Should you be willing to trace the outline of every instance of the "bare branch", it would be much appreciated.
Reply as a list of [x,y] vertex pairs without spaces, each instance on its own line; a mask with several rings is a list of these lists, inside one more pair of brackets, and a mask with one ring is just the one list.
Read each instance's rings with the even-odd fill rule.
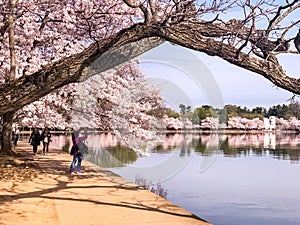
[[298,21],[292,23],[288,26],[287,27],[279,28],[277,29],[279,30],[283,29],[284,31],[283,33],[282,31],[281,38],[282,39],[284,39],[285,36],[287,32],[288,32],[298,24],[300,24],[300,20],[296,20]]
[[[293,2],[286,5],[282,6],[279,7],[277,12],[273,19],[269,22],[269,25],[267,29],[266,30],[266,35],[268,36],[272,29],[278,24],[289,14],[296,9],[300,7],[300,5],[299,0],[294,0]],[[286,8],[290,8],[282,14],[281,14],[283,10],[288,9]],[[296,4],[297,3],[299,4]]]
[[244,47],[246,47],[250,39],[252,31],[254,27],[254,25],[253,25],[250,30],[249,34],[246,40],[237,51],[236,54],[236,59],[238,59],[240,53]]

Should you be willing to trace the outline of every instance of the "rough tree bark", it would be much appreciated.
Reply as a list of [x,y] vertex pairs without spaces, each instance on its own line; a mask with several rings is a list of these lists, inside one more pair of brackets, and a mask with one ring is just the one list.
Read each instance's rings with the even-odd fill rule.
[[82,81],[94,75],[110,69],[137,56],[150,49],[162,43],[162,41],[158,38],[147,38],[152,35],[145,33],[147,27],[143,24],[137,24],[121,32],[117,35],[98,44],[98,43],[93,44],[81,53],[77,54],[46,66],[41,70],[33,74],[4,84],[0,84],[0,115],[13,111],[15,111],[39,99],[54,90],[70,83]]
[[[17,2],[17,0],[10,0],[9,12],[8,19],[8,37],[9,41],[10,61],[10,70],[6,82],[15,80],[16,78],[16,59],[15,44],[14,23],[15,25],[14,12]],[[2,119],[1,142],[1,152],[4,152],[5,154],[10,155],[14,154],[12,150],[12,127],[14,114],[14,110],[9,112],[2,115]]]
[[[218,56],[230,63],[261,75],[276,85],[295,94],[300,94],[300,79],[294,78],[296,75],[288,75],[275,56],[279,53],[288,53],[291,39],[284,39],[285,31],[278,40],[271,39],[269,35],[276,27],[285,15],[289,15],[282,11],[289,8],[288,13],[300,8],[300,2],[295,0],[278,9],[266,29],[257,30],[253,21],[252,26],[246,25],[246,21],[232,20],[226,22],[217,20],[209,21],[203,21],[191,16],[194,12],[193,1],[173,1],[177,9],[162,19],[157,17],[156,6],[142,4],[135,6],[130,1],[124,0],[127,5],[136,8],[140,8],[144,14],[145,22],[137,23],[98,43],[93,44],[80,53],[47,65],[40,70],[32,74],[0,85],[0,115],[4,118],[22,107],[39,99],[52,91],[69,83],[82,81],[95,74],[105,71],[142,53],[160,44],[163,40],[214,56]],[[240,45],[231,45],[230,41],[238,38]],[[251,51],[247,52],[243,48],[251,46]],[[297,20],[293,25],[300,24]],[[285,29],[289,30],[292,25]],[[187,11],[191,9],[191,14]]]
[[[204,30],[203,25],[199,26],[197,24],[181,26],[183,24],[178,24],[167,26],[161,26],[161,24],[151,23],[153,24],[139,23],[127,29],[125,29],[115,36],[105,40],[99,44],[95,43],[81,53],[72,56],[46,66],[41,70],[33,74],[10,82],[5,84],[0,84],[0,114],[4,114],[19,109],[28,104],[39,99],[52,91],[69,83],[86,79],[96,73],[102,72],[109,69],[138,55],[158,44],[161,43],[161,39],[192,49],[203,52],[213,56],[218,56],[231,63],[238,66],[257,73],[263,76],[277,86],[290,91],[295,94],[300,94],[300,81],[299,79],[288,76],[275,57],[271,55],[265,59],[258,58],[241,52],[237,55],[238,50],[234,47],[203,36],[199,30]],[[209,29],[209,24],[205,30]],[[268,42],[272,45],[271,41]]]
[[15,113],[12,112],[2,115],[2,123],[1,142],[1,151],[2,155],[3,153],[7,155],[14,155],[14,153],[12,150],[12,135],[11,137],[12,129],[12,123],[14,115],[14,114]]

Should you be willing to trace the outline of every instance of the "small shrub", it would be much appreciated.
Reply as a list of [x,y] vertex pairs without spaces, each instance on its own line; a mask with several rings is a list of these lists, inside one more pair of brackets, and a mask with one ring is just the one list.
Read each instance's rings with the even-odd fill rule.
[[149,181],[146,179],[142,177],[138,176],[136,176],[135,180],[135,184],[139,185],[141,187],[146,190],[148,190],[165,199],[167,199],[167,191],[162,185],[158,183],[159,184],[153,184],[153,182]]

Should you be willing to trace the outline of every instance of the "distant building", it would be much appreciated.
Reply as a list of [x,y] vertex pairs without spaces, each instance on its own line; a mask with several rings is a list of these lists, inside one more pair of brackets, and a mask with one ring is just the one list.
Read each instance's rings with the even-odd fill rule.
[[270,122],[269,118],[263,118],[264,122],[264,129],[266,130],[270,130]]
[[275,130],[276,128],[276,118],[275,116],[271,116],[268,118],[264,118],[264,129],[267,130]]
[[270,130],[275,130],[276,128],[276,117],[275,116],[271,116],[269,117],[270,123]]

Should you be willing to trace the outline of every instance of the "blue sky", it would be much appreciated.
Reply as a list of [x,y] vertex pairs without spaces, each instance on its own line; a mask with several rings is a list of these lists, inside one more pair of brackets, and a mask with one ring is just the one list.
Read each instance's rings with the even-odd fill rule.
[[[233,65],[219,58],[207,56],[208,55],[197,53],[198,57],[206,64],[219,84],[221,90],[226,104],[235,104],[249,107],[262,106],[269,107],[276,104],[289,104],[288,100],[294,95],[292,93],[277,87],[267,79],[258,74]],[[300,58],[299,56],[291,55],[289,56],[281,57],[281,61],[289,75],[298,74],[299,69],[296,68]]]
[[[140,67],[149,79],[160,86],[165,101],[176,107],[180,104],[190,105],[194,108],[206,104],[217,106],[220,104],[233,104],[252,108],[258,106],[268,107],[279,104],[289,104],[288,99],[293,96],[291,93],[275,86],[260,75],[230,64],[223,60],[217,57],[213,57],[177,46],[172,45],[168,43],[165,43],[160,46],[145,53],[140,57],[141,61]],[[286,55],[279,58],[289,75],[293,75],[298,74],[297,64],[300,58],[300,55]],[[202,78],[207,76],[209,80]]]

